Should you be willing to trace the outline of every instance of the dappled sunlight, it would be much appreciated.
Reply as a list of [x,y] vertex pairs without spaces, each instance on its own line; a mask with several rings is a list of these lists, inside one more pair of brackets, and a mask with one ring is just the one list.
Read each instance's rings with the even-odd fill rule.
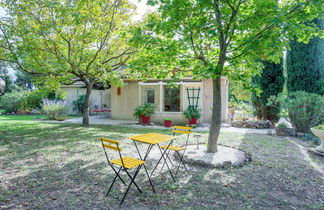
[[312,160],[310,155],[308,151],[302,146],[298,144],[293,141],[289,140],[289,138],[286,138],[299,149],[300,154],[302,154],[304,160],[317,171],[321,173],[322,175],[321,177],[324,181],[324,170],[323,165],[321,166]]
[[[103,136],[120,140],[123,155],[139,158],[133,143],[128,137],[134,135],[149,132],[160,132],[159,130],[126,128],[124,127],[63,125],[42,123],[30,124],[13,123],[5,126],[0,121],[0,135],[5,134],[0,145],[1,160],[0,171],[1,185],[4,190],[4,197],[8,202],[7,206],[13,205],[17,208],[104,208],[108,206],[116,209],[126,187],[118,180],[111,193],[111,197],[103,197],[114,176],[113,172],[107,164],[99,138]],[[195,204],[203,207],[207,202],[207,207],[211,205],[218,205],[224,208],[229,205],[234,208],[241,206],[254,206],[260,203],[265,203],[263,207],[277,207],[277,203],[283,203],[289,207],[294,206],[294,196],[286,197],[293,192],[303,196],[305,188],[312,189],[324,180],[318,171],[307,168],[300,169],[300,165],[307,165],[302,155],[298,154],[299,150],[283,139],[269,136],[225,132],[220,134],[219,143],[243,150],[252,153],[253,161],[239,168],[223,169],[204,168],[187,164],[188,172],[181,167],[174,183],[168,170],[160,164],[152,179],[158,193],[153,193],[143,168],[139,175],[137,181],[144,193],[139,193],[132,187],[122,208],[129,209],[129,208],[170,207],[170,203],[174,203],[173,207],[178,208]],[[146,165],[149,170],[153,168],[159,156],[159,150],[155,147],[147,160]],[[309,205],[310,201],[318,203],[321,195],[315,190],[310,190],[311,194],[307,195],[311,200],[301,200]],[[203,132],[200,139],[201,147],[206,147],[208,134]],[[181,136],[173,143],[180,146],[185,142],[185,136]],[[147,150],[147,145],[137,144],[142,154]],[[119,157],[117,152],[111,151],[108,156],[113,159]],[[195,145],[197,140],[191,136],[189,143]],[[168,130],[161,130],[161,133],[168,133]],[[123,172],[122,176],[127,180],[127,176]],[[175,171],[177,166],[173,166],[171,170]],[[308,177],[302,180],[298,177]],[[289,202],[283,200],[287,198]]]

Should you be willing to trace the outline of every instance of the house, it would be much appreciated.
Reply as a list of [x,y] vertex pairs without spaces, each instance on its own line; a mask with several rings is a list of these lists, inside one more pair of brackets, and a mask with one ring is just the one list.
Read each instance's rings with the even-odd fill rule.
[[[189,105],[198,106],[201,110],[201,117],[198,122],[201,123],[211,123],[212,103],[212,95],[213,88],[211,79],[195,80],[191,78],[186,78],[169,86],[168,80],[163,81],[155,79],[150,79],[144,82],[140,80],[124,79],[124,87],[119,87],[113,86],[109,89],[103,90],[93,90],[90,100],[90,107],[98,106],[102,107],[104,103],[111,111],[111,120],[134,120],[133,112],[136,107],[145,103],[153,103],[155,108],[155,113],[152,117],[152,122],[162,124],[165,118],[171,118],[175,124],[185,124],[188,122],[182,113]],[[228,93],[228,79],[222,76],[221,81],[222,113],[222,121],[227,121]],[[67,94],[67,103],[72,106],[72,101],[76,99],[80,94],[85,94],[85,89],[80,82],[79,85],[67,86],[63,86],[62,88]]]
[[[67,112],[68,115],[74,115],[79,114],[77,110],[73,110],[73,101],[77,100],[78,99],[80,95],[85,95],[86,91],[85,85],[83,82],[79,81],[77,82],[76,82],[72,85],[65,85],[61,86],[62,92],[63,90],[66,94]],[[94,107],[98,107],[98,109],[102,109],[106,107],[109,110],[111,106],[110,101],[111,103],[111,94],[110,89],[96,88],[95,86],[90,96],[90,106],[93,110]]]
[[[145,82],[134,80],[124,80],[126,86],[120,87],[116,87],[112,86],[111,91],[111,119],[134,119],[132,114],[136,106],[146,103],[153,103],[155,108],[155,113],[152,117],[152,121],[156,123],[162,124],[165,118],[170,118],[177,124],[186,124],[187,122],[182,112],[190,105],[197,105],[202,110],[200,123],[211,123],[212,103],[212,80],[208,79],[198,80],[194,80],[190,78],[186,78],[170,87],[167,82],[154,79],[151,79]],[[222,77],[221,80],[222,111],[222,121],[227,121],[228,86],[228,81],[226,77]]]

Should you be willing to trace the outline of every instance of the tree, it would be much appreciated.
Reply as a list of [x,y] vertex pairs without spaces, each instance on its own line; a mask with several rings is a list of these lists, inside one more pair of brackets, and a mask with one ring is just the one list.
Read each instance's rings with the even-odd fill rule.
[[84,81],[86,88],[85,102],[83,108],[83,124],[89,124],[89,100],[92,89],[96,83],[119,82],[122,75],[126,72],[122,68],[135,50],[127,45],[128,40],[127,29],[130,25],[130,18],[135,7],[126,0],[85,0],[73,1],[51,0],[14,0],[8,1],[2,0],[2,6],[6,9],[7,15],[1,19],[0,28],[0,39],[1,45],[0,60],[13,63],[25,72],[37,76],[38,80],[48,86],[56,88],[61,84],[71,84],[77,81]]
[[2,87],[0,93],[1,94],[8,93],[6,92],[11,92],[12,90],[16,90],[18,89],[16,85],[15,85],[12,77],[9,73],[8,67],[4,62],[0,62],[0,78],[2,85],[1,85]]
[[34,87],[33,80],[34,79],[32,75],[25,72],[18,71],[17,70],[15,75],[16,77],[15,84],[20,87],[26,90],[27,90],[31,91],[33,88]]
[[[324,39],[319,37],[313,37],[308,44],[298,42],[296,38],[290,41],[290,50],[287,51],[287,86],[288,92],[303,91],[324,95],[324,65],[323,61],[324,55]],[[324,18],[320,19],[317,19],[311,23],[315,24],[323,30],[324,28]]]
[[263,61],[264,67],[261,72],[261,74],[256,76],[252,78],[252,85],[260,89],[262,91],[258,96],[254,91],[252,94],[252,103],[255,109],[256,109],[255,113],[258,118],[265,120],[269,120],[274,123],[278,121],[280,117],[280,106],[271,106],[267,105],[268,103],[268,99],[272,96],[278,96],[278,94],[282,92],[285,80],[283,73],[283,62],[281,58],[281,62],[277,64],[273,62]]
[[220,76],[227,76],[234,80],[246,80],[257,73],[262,65],[258,64],[257,59],[279,62],[279,58],[282,57],[283,47],[287,45],[287,39],[294,35],[307,42],[309,35],[316,34],[317,30],[302,23],[316,17],[323,6],[321,0],[304,0],[298,1],[286,0],[278,2],[273,0],[218,0],[208,1],[194,0],[190,1],[184,0],[148,0],[149,5],[158,5],[158,12],[148,16],[146,26],[134,30],[135,35],[133,41],[136,47],[142,47],[137,61],[133,61],[132,68],[136,70],[143,70],[142,77],[154,76],[160,78],[170,77],[175,78],[191,75],[197,78],[213,78],[213,102],[212,121],[209,134],[207,152],[217,152],[217,143],[221,122],[221,103]]

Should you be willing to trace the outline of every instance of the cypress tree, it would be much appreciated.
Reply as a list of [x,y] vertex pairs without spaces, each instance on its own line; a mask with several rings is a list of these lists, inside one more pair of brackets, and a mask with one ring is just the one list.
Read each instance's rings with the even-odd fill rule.
[[[305,44],[296,40],[290,40],[290,49],[287,53],[287,85],[288,93],[299,91],[304,91],[317,94],[324,95],[324,39],[319,37],[315,37],[310,40],[308,44]],[[314,23],[323,31],[324,18],[314,20]]]
[[260,119],[269,120],[273,123],[279,121],[280,106],[267,106],[268,100],[271,96],[276,96],[282,92],[285,81],[283,70],[283,63],[281,58],[281,62],[278,64],[271,62],[267,61],[263,61],[264,67],[260,75],[255,76],[252,80],[252,85],[259,88],[261,90],[261,94],[258,96],[254,93],[252,93],[252,104],[255,109],[255,115]]

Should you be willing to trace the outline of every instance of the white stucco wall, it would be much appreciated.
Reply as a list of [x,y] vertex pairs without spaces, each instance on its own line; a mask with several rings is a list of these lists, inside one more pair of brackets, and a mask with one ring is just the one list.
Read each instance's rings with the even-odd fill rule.
[[[109,89],[105,90],[93,90],[90,97],[90,105],[91,109],[94,105],[98,105],[99,107],[103,107],[103,104],[107,105],[110,110],[111,106],[111,91],[112,90]],[[62,87],[62,89],[66,94],[67,109],[67,113],[68,115],[72,115],[77,114],[77,112],[73,110],[73,101],[74,101],[81,95],[85,94],[86,90],[85,88],[75,87]]]

